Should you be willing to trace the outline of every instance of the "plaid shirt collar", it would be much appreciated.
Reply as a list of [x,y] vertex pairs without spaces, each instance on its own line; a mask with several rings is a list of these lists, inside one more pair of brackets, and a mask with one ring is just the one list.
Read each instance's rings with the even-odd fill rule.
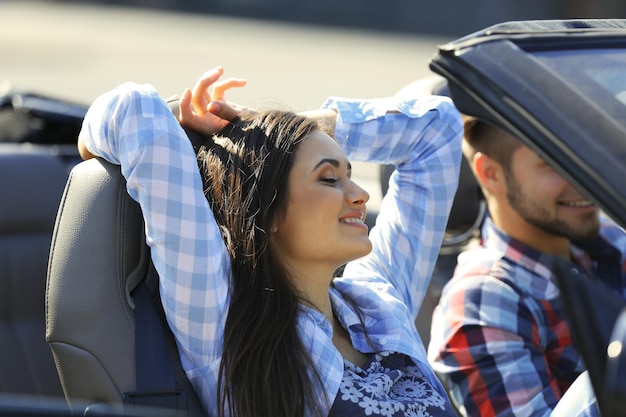
[[[525,284],[516,278],[518,285],[526,286],[529,292],[542,298],[551,298],[559,293],[553,272],[555,263],[563,260],[536,250],[513,238],[504,232],[495,225],[490,217],[487,217],[482,228],[481,246],[500,252],[504,261],[508,261],[531,272],[542,279],[526,280]],[[586,271],[588,275],[621,292],[623,288],[623,280],[621,262],[621,253],[603,237],[599,237],[589,242],[570,245],[571,262]]]

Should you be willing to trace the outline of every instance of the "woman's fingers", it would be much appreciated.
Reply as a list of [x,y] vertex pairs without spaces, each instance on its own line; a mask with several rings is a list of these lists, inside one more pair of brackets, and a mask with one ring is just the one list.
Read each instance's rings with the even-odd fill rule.
[[218,101],[223,100],[224,94],[228,89],[236,87],[241,87],[246,86],[247,80],[239,78],[228,78],[228,79],[217,81],[213,84],[213,90],[211,94],[211,101]]
[[196,112],[192,104],[192,93],[190,89],[186,89],[182,94],[179,100],[179,104],[178,119],[182,126],[207,135],[210,135],[220,130],[229,123],[230,120],[237,116],[240,110],[224,102],[210,102],[205,113],[201,116]]
[[179,110],[178,119],[181,124],[186,125],[193,117],[192,96],[191,90],[187,88],[182,94],[179,100]]
[[224,98],[225,92],[230,88],[246,86],[247,80],[239,78],[231,78],[220,80],[224,70],[220,66],[204,73],[198,80],[193,89],[185,89],[179,100],[178,119],[183,126],[208,134],[212,134],[218,131],[241,113],[242,108],[236,104],[227,102]]
[[192,100],[192,104],[196,111],[201,115],[205,113],[207,106],[212,99],[209,90],[209,88],[222,76],[224,69],[220,66],[212,69],[204,73],[197,82],[193,89]]
[[192,100],[192,104],[196,112],[201,115],[205,113],[210,102],[223,100],[225,92],[230,88],[246,86],[247,80],[239,78],[231,78],[219,80],[224,71],[223,67],[217,67],[204,73],[197,82],[193,89]]
[[220,118],[225,120],[230,121],[234,119],[241,113],[242,109],[225,101],[211,101],[207,107],[207,111],[215,115]]

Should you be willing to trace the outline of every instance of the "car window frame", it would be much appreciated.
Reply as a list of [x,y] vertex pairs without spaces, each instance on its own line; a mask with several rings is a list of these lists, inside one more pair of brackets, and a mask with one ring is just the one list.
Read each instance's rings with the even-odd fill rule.
[[[451,96],[461,112],[484,119],[508,131],[534,150],[593,201],[622,227],[626,225],[626,183],[622,179],[626,177],[625,148],[626,128],[608,112],[599,107],[566,82],[550,67],[534,56],[532,52],[564,49],[613,48],[626,49],[626,31],[606,33],[600,30],[581,31],[526,33],[505,33],[485,31],[442,46],[430,62],[431,69],[448,80]],[[598,136],[604,139],[601,143],[597,141]]]

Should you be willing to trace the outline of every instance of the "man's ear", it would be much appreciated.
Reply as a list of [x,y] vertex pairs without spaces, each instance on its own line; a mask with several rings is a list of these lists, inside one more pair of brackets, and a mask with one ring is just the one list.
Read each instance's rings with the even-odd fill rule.
[[497,194],[506,190],[505,183],[504,173],[501,165],[497,162],[485,154],[480,152],[478,152],[473,156],[471,165],[474,172],[480,185],[491,194]]

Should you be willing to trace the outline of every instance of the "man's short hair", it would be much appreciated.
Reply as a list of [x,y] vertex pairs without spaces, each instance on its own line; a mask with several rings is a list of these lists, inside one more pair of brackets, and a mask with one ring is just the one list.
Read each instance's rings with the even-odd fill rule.
[[480,152],[486,155],[500,164],[505,170],[509,171],[513,152],[523,144],[504,130],[489,123],[478,119],[474,117],[464,115],[464,131],[463,152],[468,161],[471,161],[476,153]]

